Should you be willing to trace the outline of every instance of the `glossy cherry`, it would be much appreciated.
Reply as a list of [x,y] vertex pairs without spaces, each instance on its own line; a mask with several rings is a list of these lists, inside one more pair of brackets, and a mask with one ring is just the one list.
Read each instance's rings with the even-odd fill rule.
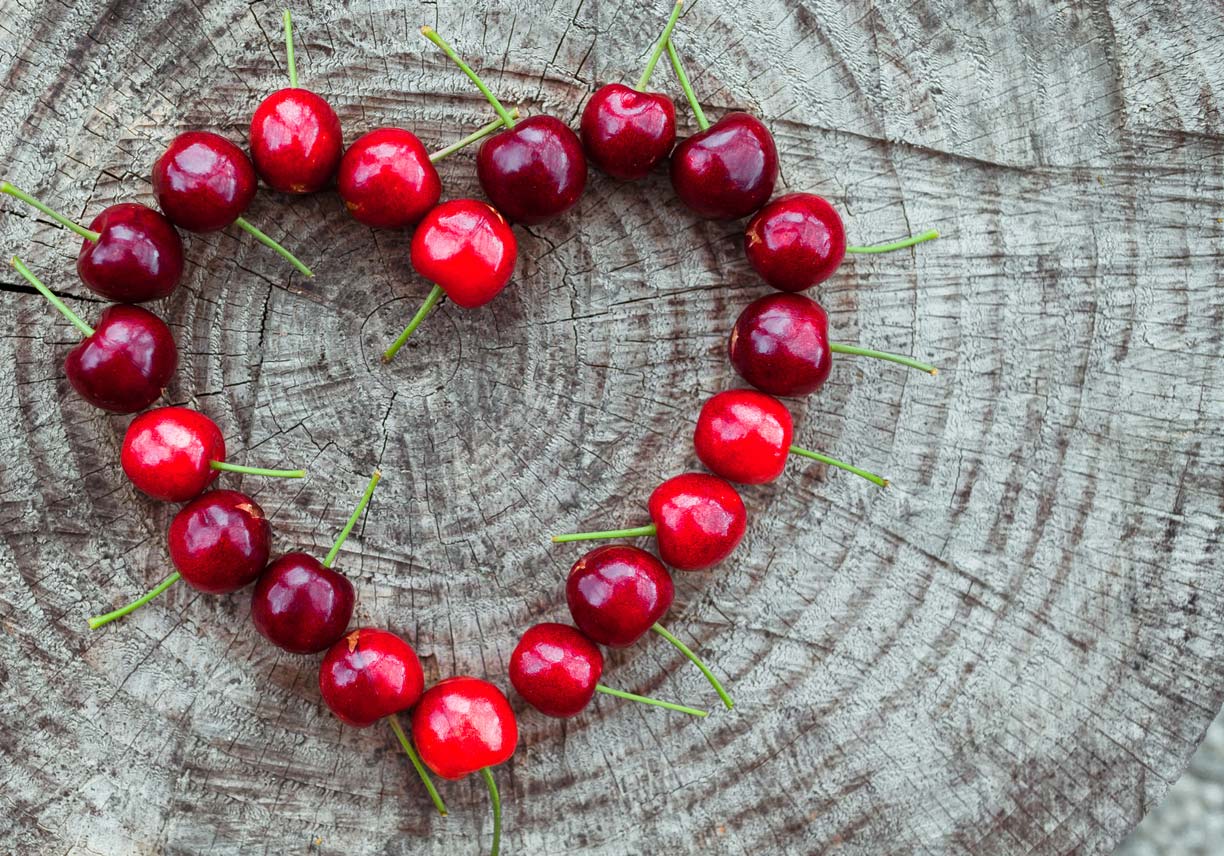
[[414,133],[399,128],[387,127],[371,131],[358,138],[345,152],[339,168],[338,189],[348,211],[356,220],[371,227],[404,229],[419,221],[439,200],[441,193],[441,181],[425,147]]
[[171,222],[157,211],[136,203],[121,203],[107,207],[92,220],[87,229],[45,205],[7,182],[0,182],[0,191],[27,202],[83,238],[76,265],[78,274],[86,286],[101,296],[117,302],[136,303],[159,299],[172,293],[180,281],[183,269],[183,248],[181,239]]
[[417,655],[409,643],[391,632],[372,628],[361,628],[352,631],[334,644],[326,654],[320,667],[319,680],[322,697],[331,711],[345,723],[358,727],[367,727],[384,718],[409,709],[420,700],[424,686],[423,672]]
[[828,279],[841,264],[846,252],[846,234],[841,218],[835,209],[824,199],[811,193],[791,193],[775,199],[759,211],[750,221],[745,233],[745,249],[749,262],[769,285],[781,291],[796,292],[805,290]]
[[168,541],[170,557],[178,572],[189,585],[205,593],[220,594],[235,591],[255,580],[268,562],[271,532],[269,522],[258,504],[245,494],[230,490],[213,490],[199,496],[176,514],[169,529]]
[[571,567],[566,584],[566,599],[575,624],[596,643],[612,647],[627,647],[642,637],[665,615],[674,600],[674,583],[663,563],[646,551],[630,545],[605,545],[588,552]]

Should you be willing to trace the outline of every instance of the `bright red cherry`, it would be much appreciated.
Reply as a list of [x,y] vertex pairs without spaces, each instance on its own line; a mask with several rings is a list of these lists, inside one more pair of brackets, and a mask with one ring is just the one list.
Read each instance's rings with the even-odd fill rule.
[[221,594],[235,591],[255,580],[267,563],[271,533],[269,524],[260,506],[248,496],[233,490],[214,490],[199,496],[176,514],[169,529],[168,542],[171,560],[184,580],[193,587],[206,593]]
[[358,138],[345,153],[340,163],[338,183],[340,194],[350,214],[361,223],[377,228],[406,228],[417,222],[438,203],[441,193],[441,181],[425,147],[415,135],[404,129],[387,127],[371,131]]
[[413,740],[426,766],[441,777],[454,780],[505,762],[513,755],[518,739],[517,721],[505,695],[492,683],[469,676],[459,676],[442,680],[425,692],[413,712],[412,725]]
[[381,719],[411,708],[421,697],[424,685],[423,673],[416,653],[406,641],[391,632],[370,628],[362,628],[353,631],[334,644],[324,657],[319,674],[320,688],[324,701],[334,714],[345,723],[359,727],[367,727]]
[[510,680],[516,691],[530,704],[545,715],[562,718],[572,717],[585,709],[592,699],[603,671],[603,657],[597,645],[575,628],[558,623],[542,623],[527,629],[511,656],[509,671]]
[[177,136],[154,165],[152,177],[153,187],[162,211],[177,226],[193,232],[207,232],[222,229],[234,223],[248,209],[256,190],[256,175],[250,160],[235,144],[216,134],[208,132],[187,132]]
[[674,598],[674,584],[665,566],[649,552],[630,545],[605,545],[588,552],[571,567],[566,584],[566,599],[575,624],[595,642],[612,647],[626,647],[637,641],[659,621],[671,606]]
[[781,291],[796,292],[805,290],[828,279],[841,264],[846,252],[846,238],[844,226],[838,213],[825,199],[810,193],[791,193],[773,200],[753,217],[746,230],[745,247],[749,262],[769,285]]

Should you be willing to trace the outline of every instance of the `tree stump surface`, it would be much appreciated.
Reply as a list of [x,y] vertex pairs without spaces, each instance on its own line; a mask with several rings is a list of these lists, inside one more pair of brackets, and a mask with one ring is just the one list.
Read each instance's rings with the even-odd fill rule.
[[[779,141],[783,190],[816,190],[842,208],[853,244],[938,227],[945,237],[909,252],[853,258],[818,292],[838,340],[912,353],[941,366],[939,377],[844,357],[819,395],[794,403],[796,440],[887,474],[889,490],[794,460],[778,483],[745,490],[750,532],[733,558],[711,572],[677,575],[678,597],[667,623],[727,679],[739,705],[724,712],[697,671],[657,638],[608,655],[607,684],[711,708],[705,721],[600,697],[582,717],[561,723],[523,707],[519,752],[498,773],[506,806],[505,854],[1108,853],[1180,774],[1224,697],[1220,555],[1224,304],[1219,291],[1224,23],[1193,3],[694,0],[674,36],[711,118],[741,107],[764,117]],[[642,523],[652,486],[696,464],[690,431],[702,400],[739,382],[724,354],[727,332],[743,304],[768,292],[742,257],[742,225],[696,221],[674,199],[664,171],[629,186],[592,171],[586,196],[568,216],[517,232],[521,256],[513,286],[481,312],[442,307],[389,367],[377,357],[428,292],[406,263],[410,236],[357,225],[332,192],[296,199],[261,191],[247,217],[315,266],[308,281],[238,230],[186,237],[189,267],[180,291],[154,307],[175,330],[183,360],[165,401],[199,407],[220,423],[235,462],[309,468],[304,482],[221,478],[253,495],[273,520],[276,550],[325,551],[376,466],[385,480],[337,564],[358,586],[358,621],[400,631],[421,651],[428,679],[471,672],[507,686],[506,663],[520,633],[537,620],[566,620],[563,577],[584,546],[548,544],[548,533]],[[248,625],[249,592],[210,598],[180,585],[124,622],[91,634],[84,619],[143,592],[168,572],[164,533],[175,508],[137,495],[117,463],[127,418],[100,413],[72,394],[61,365],[76,332],[6,267],[0,278],[0,719],[2,850],[15,853],[480,854],[492,830],[480,778],[442,785],[452,815],[438,819],[388,729],[343,727],[319,701],[315,659],[279,654]],[[117,200],[151,201],[149,167],[176,132],[209,128],[242,143],[261,97],[286,84],[278,4],[165,0],[92,7],[0,1],[0,162],[4,176],[82,221]],[[576,122],[588,94],[603,81],[635,81],[668,6],[598,0],[405,4],[294,4],[300,83],[332,100],[349,140],[377,126],[402,124],[436,149],[489,120],[488,105],[417,29],[432,23],[482,72],[506,103]],[[104,307],[75,277],[76,238],[13,200],[3,201],[0,238],[88,319]],[[470,151],[441,165],[446,197],[480,195]],[[665,63],[654,83],[677,98],[682,133],[696,126]]]

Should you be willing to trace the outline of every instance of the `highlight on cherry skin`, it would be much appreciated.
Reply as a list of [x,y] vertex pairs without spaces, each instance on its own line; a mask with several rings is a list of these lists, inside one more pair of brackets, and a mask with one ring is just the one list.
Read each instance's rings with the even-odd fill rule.
[[119,203],[103,209],[85,228],[6,181],[0,183],[0,192],[16,198],[30,205],[82,238],[77,260],[77,272],[83,283],[95,293],[109,300],[125,303],[139,303],[163,298],[172,293],[180,282],[184,266],[182,241],[172,223],[159,212],[138,203]]
[[65,374],[69,382],[82,398],[94,406],[117,413],[132,413],[146,408],[160,397],[173,376],[178,364],[177,346],[169,329],[163,321],[151,312],[137,306],[113,305],[104,310],[94,327],[86,323],[32,273],[20,259],[13,257],[12,266],[81,332],[85,339],[69,351],[64,361]]
[[304,478],[305,470],[268,469],[227,463],[224,438],[217,424],[203,414],[185,407],[162,407],[142,414],[132,421],[125,435],[121,452],[121,466],[135,487],[153,498],[173,502],[185,502],[197,496],[212,483],[220,472],[284,478]]

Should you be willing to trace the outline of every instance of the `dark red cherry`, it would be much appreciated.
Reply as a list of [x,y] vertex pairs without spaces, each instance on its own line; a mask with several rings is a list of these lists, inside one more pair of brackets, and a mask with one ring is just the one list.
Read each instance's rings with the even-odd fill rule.
[[701,410],[694,435],[694,441],[698,457],[712,472],[730,481],[745,484],[757,484],[772,481],[782,473],[792,444],[793,420],[785,405],[771,396],[750,390],[731,390],[717,394],[707,401]]
[[819,304],[805,296],[797,294],[775,294],[756,299],[742,311],[731,332],[729,343],[729,358],[736,370],[748,383],[769,394],[781,396],[805,395],[817,390],[827,379],[832,363],[827,314]]
[[77,271],[82,281],[94,292],[110,300],[133,303],[160,299],[172,293],[180,281],[184,265],[182,240],[172,223],[159,212],[138,203],[123,203],[107,207],[91,221],[88,229],[100,235],[97,241],[83,240],[77,262]]
[[739,543],[746,531],[746,513],[743,501],[732,485],[717,476],[700,473],[683,473],[664,482],[651,493],[648,505],[650,516],[655,525],[660,557],[666,564],[681,570],[699,570],[707,568],[725,559]]
[[419,139],[409,131],[398,128],[381,128],[367,133],[357,139],[345,153],[340,163],[338,182],[340,195],[351,215],[360,222],[376,228],[406,228],[417,222],[439,201],[442,184],[427,151]]
[[783,292],[800,292],[826,280],[839,268],[846,253],[846,236],[841,217],[825,199],[810,193],[791,193],[773,200],[754,216],[746,229],[745,248],[749,262],[769,285]]
[[545,114],[522,119],[508,129],[494,135],[482,144],[477,155],[477,175],[484,191],[494,205],[512,221],[529,225],[543,222],[566,211],[578,201],[585,187],[587,167],[581,143],[572,130],[557,118]]
[[260,576],[253,591],[251,611],[253,623],[262,635],[277,646],[294,653],[315,653],[325,650],[337,642],[344,633],[352,616],[355,600],[355,588],[344,576],[304,552],[291,552],[270,563]]
[[211,461],[224,461],[226,453],[224,438],[216,423],[199,412],[183,407],[162,407],[138,416],[127,428],[121,452],[121,464],[128,477],[138,489],[155,498],[175,502],[184,502],[198,496],[219,474],[211,465]]
[[390,632],[371,628],[360,628],[349,633],[333,645],[325,656],[320,667],[319,679],[322,698],[334,714],[345,723],[359,727],[369,726],[381,719],[411,708],[421,697],[424,684],[423,673],[415,651],[405,640]]
[[542,623],[528,628],[510,657],[509,676],[514,689],[530,704],[545,715],[562,718],[575,716],[587,707],[594,695],[603,670],[603,657],[596,644],[575,628],[557,623]]
[[440,681],[422,695],[412,716],[412,736],[422,760],[428,768],[441,777],[454,780],[505,762],[513,755],[518,741],[517,721],[508,700],[497,687],[486,681],[468,676],[459,676]]
[[337,115],[325,99],[310,90],[298,88],[286,88],[275,92],[263,100],[253,115],[250,128],[250,147],[253,164],[259,176],[271,188],[281,192],[299,194],[316,192],[327,186],[336,172],[343,150],[341,126]]
[[575,624],[595,642],[612,647],[626,647],[637,641],[659,621],[671,606],[674,598],[674,584],[668,571],[658,559],[644,550],[628,545],[606,545],[588,552],[571,567],[566,584],[566,599]]
[[232,592],[252,582],[267,564],[269,554],[270,526],[261,508],[250,497],[233,490],[215,490],[202,495],[176,513],[169,530],[168,543],[171,560],[185,581],[200,591],[216,594]]
[[735,219],[749,215],[767,202],[773,191],[778,171],[777,153],[772,136],[761,121],[747,113],[733,111],[708,128],[682,141],[671,157],[671,178],[674,189],[681,201],[700,216],[709,219]]
[[618,83],[603,85],[592,95],[583,112],[580,129],[585,152],[595,166],[617,179],[636,180],[645,176],[670,153],[675,142],[675,105],[668,96],[658,93],[642,92]]
[[153,187],[161,209],[174,224],[189,231],[204,232],[219,230],[232,224],[248,209],[256,190],[256,174],[250,161],[240,148],[219,135],[208,132],[186,132],[176,137],[154,165],[152,176]]
[[165,323],[151,312],[135,306],[113,305],[103,312],[90,335],[70,351],[64,362],[66,375],[73,388],[86,400],[98,407],[115,412],[130,413],[142,410],[158,399],[173,376],[178,364],[178,355],[174,338]]

